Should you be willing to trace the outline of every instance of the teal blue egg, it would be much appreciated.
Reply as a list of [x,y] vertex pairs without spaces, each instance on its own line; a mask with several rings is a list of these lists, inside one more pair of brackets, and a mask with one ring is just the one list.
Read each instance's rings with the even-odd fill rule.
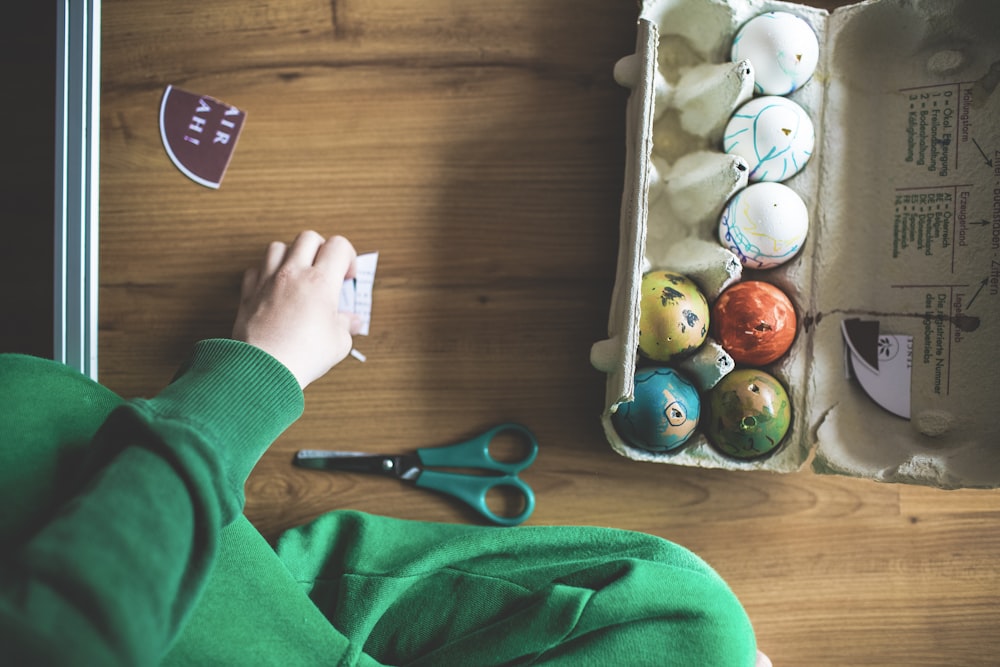
[[697,391],[691,383],[675,370],[663,366],[638,370],[635,375],[634,401],[620,405],[612,417],[612,422],[620,436],[632,446],[655,452],[668,452],[680,448],[696,430],[700,416],[700,399]]

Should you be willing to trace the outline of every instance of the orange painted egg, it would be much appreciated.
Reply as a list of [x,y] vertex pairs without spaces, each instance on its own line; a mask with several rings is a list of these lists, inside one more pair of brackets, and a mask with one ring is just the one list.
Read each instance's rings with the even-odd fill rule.
[[777,360],[788,351],[795,337],[797,322],[794,306],[786,294],[776,286],[762,281],[744,281],[735,284],[725,290],[714,303],[711,314],[713,336],[739,365],[762,366]]

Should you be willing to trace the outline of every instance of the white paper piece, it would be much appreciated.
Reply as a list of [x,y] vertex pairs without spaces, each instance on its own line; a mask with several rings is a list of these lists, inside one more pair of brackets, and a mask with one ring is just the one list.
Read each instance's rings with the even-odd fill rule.
[[905,419],[910,419],[910,401],[913,345],[912,336],[879,334],[875,343],[877,351],[877,366],[873,366],[858,349],[856,340],[850,337],[846,323],[842,321],[841,328],[846,345],[845,352],[845,360],[847,367],[870,398],[883,408],[896,415]]
[[345,281],[342,288],[339,305],[340,312],[354,314],[361,318],[362,324],[359,334],[365,336],[369,334],[372,304],[372,296],[378,256],[377,251],[360,255],[356,258],[357,270],[355,278]]

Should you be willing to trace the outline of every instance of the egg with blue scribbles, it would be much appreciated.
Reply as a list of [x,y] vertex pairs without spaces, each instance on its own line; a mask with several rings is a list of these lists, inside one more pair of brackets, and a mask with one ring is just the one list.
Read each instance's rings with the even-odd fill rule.
[[643,275],[640,290],[639,352],[644,356],[655,361],[666,361],[688,355],[702,345],[708,335],[710,310],[706,298],[695,283],[684,275],[672,271],[656,270]]
[[788,186],[780,183],[761,182],[753,184],[736,193],[723,209],[719,224],[718,233],[721,244],[735,254],[743,266],[752,269],[772,269],[787,263],[798,254],[805,242],[809,229],[809,212],[802,198]]
[[766,96],[752,99],[736,110],[728,122],[724,132],[723,148],[727,153],[745,158],[750,170],[747,178],[752,182],[763,181],[781,182],[789,179],[803,169],[813,152],[815,141],[815,130],[812,122],[805,110],[797,103],[784,97]]
[[635,375],[634,399],[630,402],[621,404],[612,416],[612,422],[620,436],[632,446],[655,452],[670,452],[684,445],[697,428],[700,416],[700,400],[696,388],[678,372],[665,366],[638,370]]
[[812,77],[819,60],[819,44],[816,34],[805,20],[789,12],[769,12],[753,18],[741,27],[734,38],[731,49],[731,58],[735,63],[749,59],[754,70],[754,89],[757,94],[774,95],[786,95],[798,89]]

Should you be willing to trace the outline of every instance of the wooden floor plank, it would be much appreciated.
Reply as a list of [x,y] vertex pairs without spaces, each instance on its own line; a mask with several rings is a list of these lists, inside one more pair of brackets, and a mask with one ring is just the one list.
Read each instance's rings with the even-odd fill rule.
[[[737,473],[630,462],[610,450],[599,425],[605,379],[589,365],[590,344],[604,337],[614,274],[623,173],[625,92],[611,78],[615,61],[634,50],[636,4],[623,0],[426,0],[235,2],[105,0],[102,114],[101,376],[124,395],[152,394],[168,380],[195,340],[229,333],[241,273],[273,238],[287,240],[304,227],[345,234],[362,250],[381,251],[371,336],[355,341],[370,361],[347,361],[307,391],[307,413],[266,454],[247,484],[247,513],[267,538],[331,509],[349,508],[413,519],[470,522],[477,518],[448,499],[387,480],[297,470],[289,464],[296,449],[328,446],[387,452],[454,441],[501,420],[521,421],[537,431],[542,453],[524,477],[539,494],[533,524],[591,524],[650,532],[689,546],[716,567],[743,600],[758,630],[761,645],[777,665],[991,665],[1000,651],[997,555],[1000,550],[1000,495],[990,491],[942,491],[812,474]],[[155,123],[159,101],[167,83],[219,98],[248,111],[247,124],[221,189],[211,192],[187,180],[166,159]]]

